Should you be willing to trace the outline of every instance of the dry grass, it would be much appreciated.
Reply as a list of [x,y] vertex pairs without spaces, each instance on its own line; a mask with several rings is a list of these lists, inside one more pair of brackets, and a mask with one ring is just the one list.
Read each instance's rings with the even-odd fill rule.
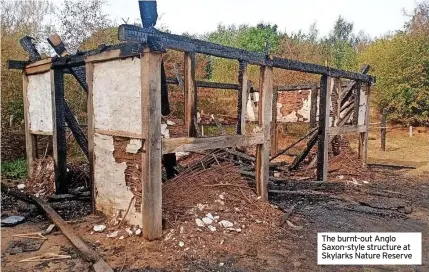
[[[386,142],[386,150],[384,153],[380,148],[380,133],[378,129],[373,129],[370,131],[368,143],[368,161],[371,163],[386,163],[419,167],[429,164],[429,132],[423,128],[414,128],[414,133],[412,137],[409,137],[408,128],[395,128],[387,131]],[[351,147],[356,150],[358,145],[357,136],[349,137],[351,143]]]

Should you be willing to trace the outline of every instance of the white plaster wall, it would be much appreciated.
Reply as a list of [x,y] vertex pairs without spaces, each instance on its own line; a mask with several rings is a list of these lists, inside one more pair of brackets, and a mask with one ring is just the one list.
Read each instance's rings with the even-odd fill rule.
[[129,58],[122,60],[117,60],[99,63],[94,63],[93,89],[94,125],[96,129],[124,131],[135,133],[142,133],[141,128],[141,86],[140,59],[136,58]]
[[[95,157],[94,168],[94,178],[96,194],[95,201],[97,210],[101,211],[109,217],[113,217],[119,210],[122,210],[122,217],[126,211],[133,196],[130,188],[126,185],[125,176],[126,163],[117,163],[113,157],[114,145],[112,136],[105,135],[94,133],[94,153]],[[136,211],[134,203],[130,209],[129,213],[127,215],[126,220],[129,224],[142,226],[142,214]],[[137,145],[137,149],[139,147],[139,143],[132,143]]]
[[365,124],[366,112],[367,98],[367,94],[362,90],[360,90],[360,94],[359,109],[358,121],[358,125],[363,125]]
[[28,114],[28,118],[30,125],[30,130],[36,132],[53,132],[52,102],[51,85],[51,81],[50,72],[33,75],[29,75],[28,80],[27,97],[29,105]]

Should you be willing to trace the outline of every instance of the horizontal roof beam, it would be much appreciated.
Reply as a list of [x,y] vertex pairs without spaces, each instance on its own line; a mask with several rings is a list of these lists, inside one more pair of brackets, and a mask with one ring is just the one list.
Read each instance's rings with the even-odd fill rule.
[[303,72],[357,80],[370,83],[375,82],[375,78],[370,76],[359,73],[350,72],[316,64],[308,63],[276,57],[271,58],[262,53],[247,51],[247,50],[221,45],[214,43],[159,31],[154,28],[148,28],[144,29],[137,26],[124,24],[119,26],[118,33],[119,40],[124,41],[142,43],[156,43],[163,47],[186,52],[192,52],[210,55],[223,58],[241,60],[245,61],[251,64],[270,66],[277,68]]

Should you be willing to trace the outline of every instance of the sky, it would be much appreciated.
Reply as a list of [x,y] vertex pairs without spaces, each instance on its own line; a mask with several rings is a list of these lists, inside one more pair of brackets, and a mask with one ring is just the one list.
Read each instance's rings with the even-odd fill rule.
[[[402,28],[407,17],[403,14],[403,10],[411,12],[416,5],[416,0],[265,0],[261,1],[249,0],[157,0],[158,10],[158,21],[157,26],[167,27],[172,33],[181,34],[186,32],[192,34],[202,34],[215,30],[220,22],[227,25],[233,24],[237,25],[244,24],[255,25],[261,22],[277,24],[280,30],[288,33],[302,30],[307,31],[310,25],[315,22],[322,36],[328,34],[338,16],[342,15],[346,20],[354,23],[355,34],[362,30],[374,38]],[[108,0],[108,5],[104,10],[120,24],[125,20],[132,23],[140,18],[137,0]]]

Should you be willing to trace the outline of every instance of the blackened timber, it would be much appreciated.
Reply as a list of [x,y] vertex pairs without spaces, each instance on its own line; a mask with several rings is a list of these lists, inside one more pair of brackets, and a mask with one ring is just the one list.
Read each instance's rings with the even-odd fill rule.
[[8,69],[14,69],[21,70],[25,69],[25,67],[31,62],[27,61],[11,60],[7,60],[7,65]]
[[247,99],[247,63],[243,61],[240,61],[239,64],[238,83],[239,82],[238,86],[237,101],[237,125],[236,130],[237,134],[242,135],[246,134],[245,133],[245,121],[246,109],[245,105],[247,104],[246,97]]
[[54,158],[55,180],[56,194],[63,194],[68,192],[68,186],[66,178],[66,144],[65,121],[65,117],[64,110],[65,106],[64,91],[64,75],[61,69],[56,69],[51,72],[53,74],[53,78],[51,81],[54,85],[52,97],[54,122],[53,125],[53,146]]
[[353,90],[354,100],[355,101],[353,107],[354,107],[353,124],[356,126],[358,126],[359,114],[360,101],[361,83],[357,81],[357,85],[355,89]]
[[34,62],[42,59],[33,41],[35,39],[29,36],[25,36],[20,39],[20,43],[23,48],[29,55],[29,60],[32,62]]
[[145,43],[149,39],[155,38],[166,48],[174,49],[179,51],[200,53],[228,59],[242,60],[252,64],[267,66],[284,69],[330,76],[359,80],[366,82],[374,82],[373,77],[367,75],[340,70],[320,65],[275,57],[271,58],[267,58],[265,54],[217,44],[205,41],[159,31],[153,28],[143,29],[137,26],[124,24],[119,26],[118,31],[118,36],[119,40],[141,43]]
[[[239,84],[225,83],[212,82],[204,81],[196,81],[196,87],[204,88],[223,89],[227,89],[238,90],[239,88]],[[179,85],[179,80],[178,82],[177,78],[167,78],[166,82],[169,84],[178,85]]]
[[[274,160],[274,159],[288,151],[288,150],[292,148],[299,143],[309,136],[316,132],[317,130],[317,128],[313,128],[312,130],[305,135],[300,138],[295,142],[287,147],[283,149],[276,154],[271,157],[270,160],[270,161]],[[316,134],[317,136],[317,133]]]
[[313,147],[316,143],[318,138],[318,134],[316,133],[315,132],[308,142],[306,147],[302,153],[298,156],[295,159],[292,163],[289,168],[289,170],[296,170],[301,162],[305,159]]
[[[357,87],[356,86],[357,82],[355,80],[354,82],[350,82],[346,89],[341,95],[340,102],[341,100],[341,106],[347,101],[352,94],[353,89]],[[365,65],[362,69],[362,74],[366,74],[369,72],[370,68],[370,66],[369,65]]]
[[317,84],[316,87],[314,83],[308,83],[306,84],[286,85],[279,85],[274,87],[274,90],[277,91],[295,91],[302,90],[313,89],[315,86],[317,89]]
[[67,103],[67,102],[64,101],[64,114],[65,120],[68,126],[72,132],[74,137],[76,140],[82,151],[88,159],[88,143],[87,139],[78,122],[77,121],[74,117]]
[[[66,56],[70,55],[69,54],[66,48],[59,35],[55,34],[47,38],[48,42],[57,54],[62,57]],[[85,67],[81,66],[79,67],[71,67],[67,69],[70,74],[73,75],[85,92],[88,92],[88,87],[86,83],[86,74]]]
[[327,181],[328,161],[328,150],[329,140],[328,135],[329,127],[330,105],[330,97],[332,85],[332,79],[325,75],[321,77],[320,88],[319,114],[318,144],[317,165],[317,180]]
[[311,96],[310,115],[310,127],[313,128],[317,126],[317,105],[318,89],[317,84],[313,84],[313,86],[311,89]]

